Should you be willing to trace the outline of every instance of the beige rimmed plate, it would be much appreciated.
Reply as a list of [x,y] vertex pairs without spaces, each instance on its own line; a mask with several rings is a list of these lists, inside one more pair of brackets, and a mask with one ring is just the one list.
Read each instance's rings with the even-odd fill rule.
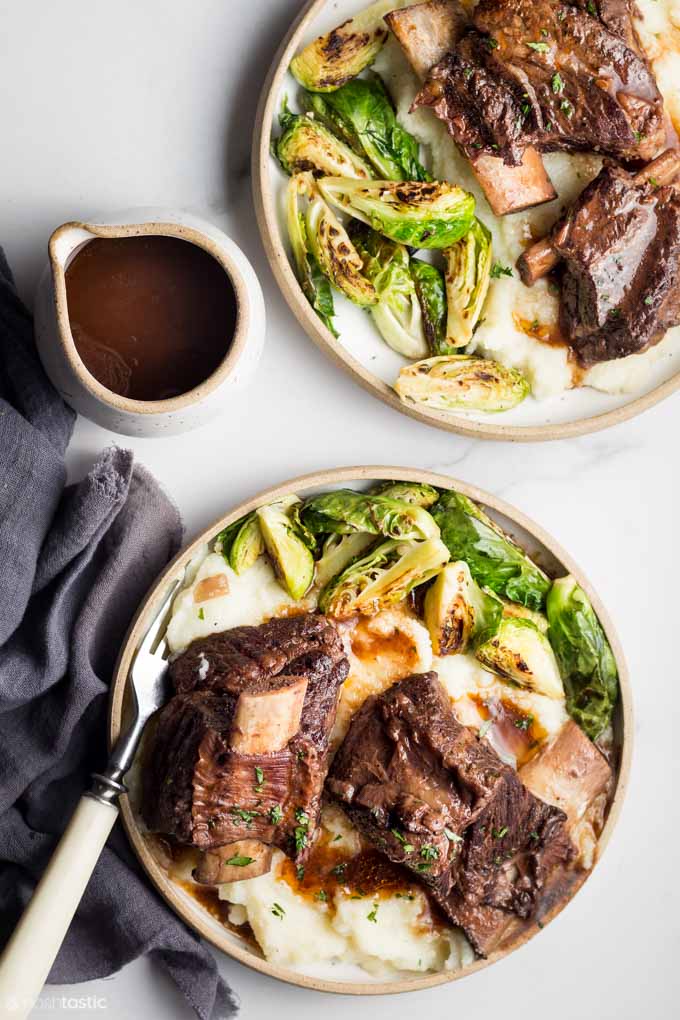
[[[597,859],[601,856],[619,815],[627,784],[632,748],[632,709],[629,679],[618,637],[604,608],[584,574],[557,542],[535,523],[508,504],[479,489],[446,476],[408,468],[371,466],[339,469],[299,477],[256,495],[211,525],[174,559],[152,588],[137,613],[125,641],[114,676],[110,704],[109,739],[112,744],[120,733],[121,723],[129,707],[127,679],[132,657],[172,580],[181,576],[198,547],[215,537],[228,524],[261,505],[291,493],[306,497],[338,487],[366,488],[377,481],[394,480],[427,483],[444,489],[453,488],[478,502],[553,574],[571,573],[588,594],[610,642],[619,670],[621,693],[614,719],[615,740],[620,754],[615,789],[608,817],[598,844]],[[341,964],[317,964],[311,973],[302,973],[267,962],[253,946],[228,929],[178,885],[170,880],[150,851],[126,796],[121,799],[122,820],[134,849],[152,882],[171,908],[192,928],[228,955],[263,973],[302,987],[349,994],[383,994],[419,990],[454,980],[483,968],[507,955],[534,935],[539,928],[534,926],[485,960],[479,960],[458,970],[390,980],[371,980],[369,976]],[[553,918],[576,893],[590,872],[577,879],[567,900],[556,904],[543,918],[542,925]]]
[[289,254],[283,200],[286,178],[270,151],[271,137],[279,133],[277,120],[283,97],[296,95],[299,87],[287,70],[293,56],[304,45],[368,6],[370,0],[310,0],[292,25],[274,59],[260,99],[253,140],[252,164],[254,195],[257,218],[267,257],[284,297],[306,334],[362,387],[398,411],[435,427],[476,438],[512,441],[538,441],[567,438],[601,430],[640,414],[680,388],[680,349],[662,355],[653,365],[639,393],[611,395],[584,386],[540,401],[530,397],[513,410],[496,414],[455,414],[403,404],[391,387],[406,360],[388,348],[365,313],[336,294],[336,322],[340,335],[337,340],[320,321],[306,300],[297,282]]

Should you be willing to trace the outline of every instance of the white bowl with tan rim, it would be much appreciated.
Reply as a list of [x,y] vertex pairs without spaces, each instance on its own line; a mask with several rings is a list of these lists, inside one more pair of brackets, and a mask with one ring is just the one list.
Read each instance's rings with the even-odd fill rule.
[[[141,437],[166,436],[191,430],[208,422],[228,407],[227,393],[246,386],[254,375],[264,344],[265,322],[264,300],[258,280],[249,262],[239,247],[218,228],[208,221],[192,214],[170,209],[142,208],[125,211],[91,222],[68,222],[56,228],[49,241],[49,259],[38,286],[35,305],[35,330],[37,347],[47,374],[66,402],[85,417],[114,432]],[[129,399],[107,388],[89,372],[76,349],[69,322],[65,276],[69,263],[83,247],[95,238],[123,238],[144,235],[168,236],[185,240],[205,250],[219,263],[232,284],[236,300],[236,319],[232,342],[217,369],[196,387],[172,398],[153,401]]]
[[513,410],[497,413],[445,411],[402,402],[392,386],[406,360],[388,347],[364,311],[335,293],[337,338],[321,321],[305,297],[296,276],[287,234],[285,204],[286,177],[271,150],[271,139],[279,134],[278,118],[284,99],[294,100],[300,87],[288,70],[291,60],[304,46],[369,6],[371,0],[307,0],[283,39],[271,65],[261,93],[252,145],[252,174],[256,214],[267,257],[282,294],[308,337],[369,393],[403,414],[434,427],[474,438],[513,441],[539,441],[568,438],[599,431],[637,416],[680,388],[680,338],[657,359],[637,392],[606,393],[584,385],[540,400],[529,397]]
[[[338,469],[299,477],[259,493],[214,522],[172,561],[149,592],[133,620],[118,661],[111,690],[108,733],[110,746],[116,742],[130,709],[130,691],[127,680],[133,656],[174,579],[181,577],[203,544],[214,539],[224,527],[262,505],[294,493],[303,498],[339,487],[364,489],[379,481],[392,480],[426,483],[444,489],[454,488],[479,503],[505,530],[513,535],[553,576],[571,573],[588,595],[610,643],[619,670],[620,696],[614,714],[615,785],[607,818],[597,845],[595,859],[597,864],[615,826],[625,794],[631,762],[633,726],[631,689],[621,646],[613,626],[601,602],[582,571],[550,535],[522,513],[500,499],[470,485],[440,474],[406,468],[370,466]],[[225,953],[260,972],[301,987],[346,994],[389,994],[423,989],[451,981],[487,967],[524,944],[561,911],[581,887],[592,870],[577,874],[567,896],[550,906],[540,923],[531,925],[484,960],[480,959],[455,971],[429,973],[415,977],[405,974],[387,979],[356,974],[356,966],[331,963],[316,965],[312,976],[266,961],[257,946],[227,927],[181,885],[171,879],[152,851],[136,808],[128,796],[121,797],[121,814],[129,839],[149,878],[170,907],[191,927]],[[139,766],[132,765],[130,787],[139,788]]]

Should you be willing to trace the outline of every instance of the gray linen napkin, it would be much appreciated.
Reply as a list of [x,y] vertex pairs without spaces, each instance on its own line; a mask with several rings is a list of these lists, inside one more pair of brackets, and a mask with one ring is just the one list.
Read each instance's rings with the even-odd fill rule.
[[[181,544],[182,528],[178,512],[145,469],[133,465],[132,452],[113,448],[104,452],[82,483],[65,488],[64,454],[76,419],[47,380],[34,348],[31,318],[16,294],[9,269],[0,248],[0,945],[8,938],[92,772],[105,763],[108,682],[129,621],[149,585]],[[219,977],[212,954],[167,908],[146,882],[117,823],[99,862],[49,978],[51,983],[70,983],[108,976],[139,955],[148,954],[162,964],[202,1020],[221,1020],[233,1016],[238,1008],[230,990]]]

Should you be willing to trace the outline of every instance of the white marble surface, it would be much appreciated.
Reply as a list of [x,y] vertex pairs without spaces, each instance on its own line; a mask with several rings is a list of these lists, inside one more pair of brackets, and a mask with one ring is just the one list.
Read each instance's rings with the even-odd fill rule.
[[[25,297],[31,298],[52,228],[62,221],[133,204],[155,203],[185,207],[210,217],[231,234],[252,260],[263,284],[269,319],[265,355],[252,390],[234,398],[224,420],[191,435],[165,440],[123,441],[81,419],[69,452],[70,474],[80,476],[105,444],[128,444],[169,490],[183,512],[189,537],[246,494],[295,474],[331,466],[374,462],[434,467],[501,494],[544,525],[582,564],[609,607],[623,640],[635,688],[637,744],[628,801],[603,863],[564,914],[527,947],[492,969],[459,983],[401,999],[355,1000],[309,992],[275,983],[220,955],[219,967],[242,998],[242,1016],[254,1020],[274,1010],[280,1020],[351,1016],[367,1020],[379,1012],[397,1019],[417,1013],[520,1020],[541,1010],[553,1020],[665,1019],[677,1014],[678,981],[678,754],[673,748],[680,728],[680,688],[676,653],[680,543],[678,536],[678,397],[607,433],[551,445],[513,446],[469,441],[421,426],[381,405],[336,370],[301,332],[274,285],[261,248],[248,188],[249,149],[257,92],[278,41],[299,6],[299,0],[120,0],[116,5],[79,0],[0,0],[0,92],[3,114],[0,166],[0,235]],[[108,980],[45,992],[54,999],[33,1015],[189,1020],[191,1015],[169,982],[144,960]],[[58,1001],[61,995],[94,997],[82,1010]]]

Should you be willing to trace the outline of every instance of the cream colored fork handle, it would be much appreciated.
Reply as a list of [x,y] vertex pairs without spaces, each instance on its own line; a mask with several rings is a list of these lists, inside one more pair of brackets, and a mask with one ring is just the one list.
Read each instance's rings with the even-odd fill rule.
[[49,863],[0,960],[0,1017],[21,1020],[29,1015],[38,997],[118,814],[118,807],[83,795]]

